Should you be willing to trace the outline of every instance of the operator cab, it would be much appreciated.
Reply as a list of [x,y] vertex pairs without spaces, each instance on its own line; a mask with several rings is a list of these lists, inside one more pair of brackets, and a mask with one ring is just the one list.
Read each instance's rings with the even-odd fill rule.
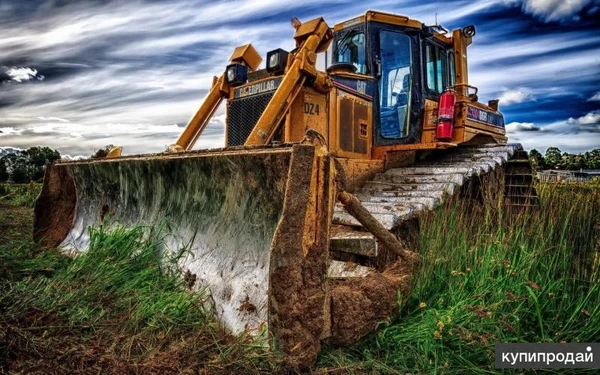
[[369,11],[363,16],[336,25],[331,65],[328,69],[335,83],[345,87],[356,88],[358,93],[372,99],[373,107],[373,146],[382,146],[420,142],[421,138],[425,100],[429,99],[436,102],[445,89],[455,85],[455,74],[454,48],[451,40],[438,31],[437,27],[429,27],[408,17]]

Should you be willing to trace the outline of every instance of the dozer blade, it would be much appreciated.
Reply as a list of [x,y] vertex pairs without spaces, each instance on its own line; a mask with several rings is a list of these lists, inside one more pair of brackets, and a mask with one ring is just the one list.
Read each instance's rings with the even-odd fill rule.
[[329,230],[335,194],[331,158],[320,148],[307,143],[291,146],[242,148],[177,154],[161,154],[75,162],[58,163],[47,168],[42,192],[35,206],[34,239],[46,246],[60,246],[85,251],[89,244],[88,227],[107,220],[124,226],[151,225],[166,222],[171,231],[164,244],[172,252],[186,247],[191,255],[181,261],[182,270],[196,275],[195,289],[208,289],[214,301],[214,314],[232,333],[257,332],[268,327],[268,332],[291,365],[312,364],[320,348],[320,339],[327,336],[330,323],[326,283],[329,252]]

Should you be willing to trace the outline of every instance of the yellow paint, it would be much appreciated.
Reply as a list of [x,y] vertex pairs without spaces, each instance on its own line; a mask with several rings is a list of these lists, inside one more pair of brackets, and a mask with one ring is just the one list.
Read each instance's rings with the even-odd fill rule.
[[230,58],[230,62],[236,62],[248,66],[251,70],[255,71],[259,68],[262,58],[258,52],[254,48],[251,44],[247,44],[236,48]]
[[[302,142],[308,130],[315,130],[324,136],[330,153],[340,159],[366,162],[359,167],[352,163],[347,165],[353,175],[362,175],[362,167],[371,168],[386,159],[386,153],[455,147],[464,143],[492,142],[506,143],[505,129],[474,122],[467,119],[467,106],[471,105],[486,111],[494,111],[488,105],[477,102],[473,94],[478,90],[468,84],[467,47],[473,40],[464,36],[461,30],[453,30],[451,38],[435,31],[433,37],[454,49],[455,77],[457,97],[453,137],[451,142],[438,142],[435,138],[438,115],[438,102],[428,99],[424,102],[421,139],[417,143],[374,147],[372,143],[373,137],[373,102],[365,95],[356,94],[333,86],[331,76],[373,81],[373,77],[336,69],[329,74],[316,70],[317,55],[330,45],[333,32],[321,17],[298,25],[294,36],[297,48],[289,57],[284,75],[269,104],[260,117],[244,145],[249,146],[269,144],[277,132],[283,136],[277,139],[291,143]],[[233,88],[229,88],[222,76],[215,79],[206,100],[183,132],[173,149],[189,150],[211,118],[222,99],[233,96]],[[405,16],[368,10],[364,15],[337,24],[333,30],[340,30],[366,22],[374,22],[417,29],[424,28],[421,22]],[[261,58],[250,44],[236,48],[231,57],[232,61],[242,63],[256,71]],[[279,127],[283,122],[284,130]]]

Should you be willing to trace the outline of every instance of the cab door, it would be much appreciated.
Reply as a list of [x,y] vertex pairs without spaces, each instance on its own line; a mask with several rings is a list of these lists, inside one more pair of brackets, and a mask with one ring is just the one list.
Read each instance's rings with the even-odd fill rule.
[[374,137],[374,142],[377,146],[411,143],[418,139],[419,127],[414,120],[413,108],[415,99],[413,87],[416,81],[414,64],[418,63],[418,59],[414,59],[414,48],[418,48],[413,37],[402,31],[385,28],[372,28],[376,40],[374,53],[376,64],[375,72],[379,85],[374,103],[376,107],[374,118],[375,122]]

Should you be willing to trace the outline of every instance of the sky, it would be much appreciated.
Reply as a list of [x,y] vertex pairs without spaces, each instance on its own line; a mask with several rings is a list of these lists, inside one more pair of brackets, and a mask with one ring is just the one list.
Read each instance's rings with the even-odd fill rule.
[[[122,145],[126,154],[160,152],[175,141],[204,98],[214,76],[222,73],[234,48],[251,42],[262,55],[278,47],[289,50],[294,47],[291,17],[306,21],[322,15],[330,26],[364,13],[367,9],[363,1],[280,0],[234,1],[174,0],[170,1],[50,0],[0,0],[0,147],[50,146],[65,155],[90,155],[107,144]],[[439,23],[449,29],[475,24],[478,31],[469,50],[469,81],[479,88],[480,101],[499,98],[510,142],[522,143],[526,149],[536,148],[542,152],[555,145],[563,151],[577,153],[600,147],[600,0],[522,0],[390,1],[370,0],[368,8],[407,15],[428,24]],[[198,141],[196,148],[223,147],[224,111],[222,107]]]

